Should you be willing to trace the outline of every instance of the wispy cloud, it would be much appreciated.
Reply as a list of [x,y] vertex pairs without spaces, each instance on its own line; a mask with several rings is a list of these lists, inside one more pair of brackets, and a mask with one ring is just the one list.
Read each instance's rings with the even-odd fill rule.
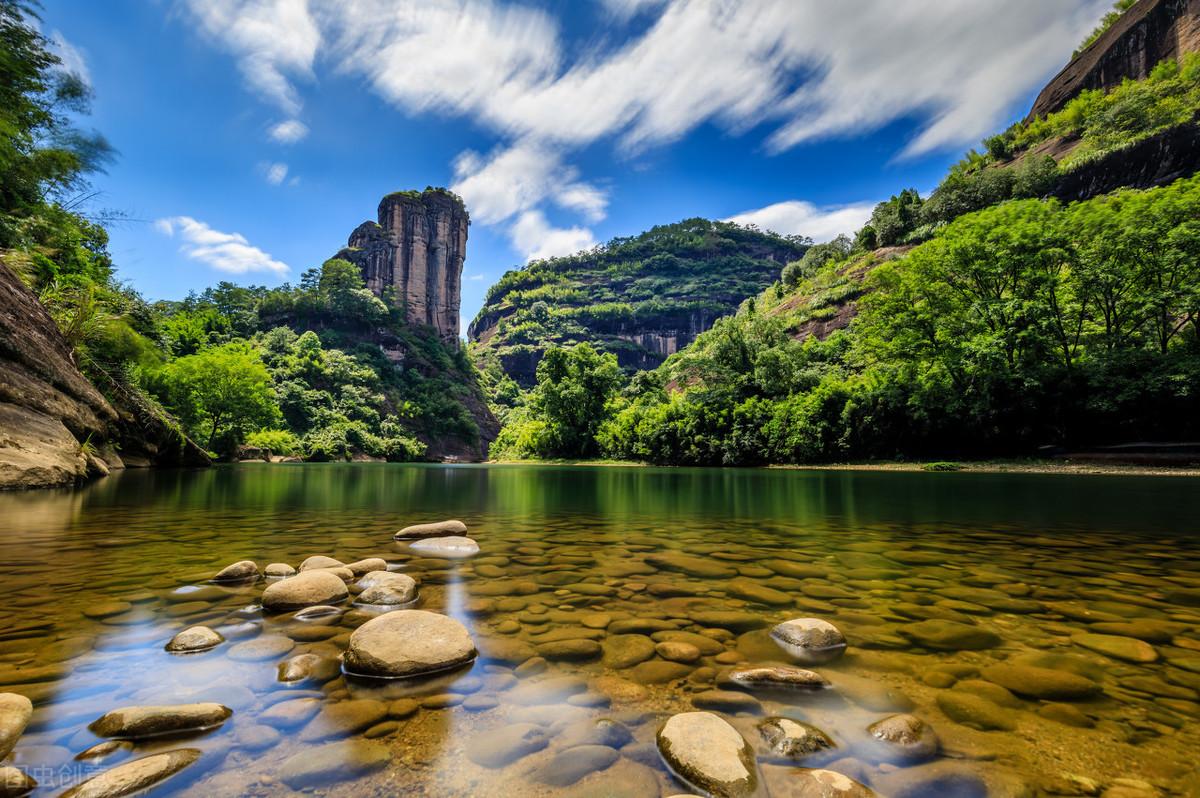
[[156,220],[155,227],[164,234],[170,236],[178,235],[182,242],[180,250],[186,256],[219,271],[234,274],[243,274],[253,272],[270,272],[282,276],[290,271],[288,265],[273,258],[262,250],[250,244],[242,234],[217,231],[205,223],[188,216],[175,216]]
[[84,53],[67,40],[59,30],[53,30],[49,37],[53,53],[60,59],[62,69],[67,72],[76,75],[86,84],[91,84],[91,76]]
[[764,230],[769,230],[784,235],[798,235],[807,236],[819,243],[831,240],[841,234],[851,235],[864,225],[870,217],[876,203],[861,203],[821,208],[809,202],[794,200],[772,204],[759,209],[746,211],[731,217],[727,220],[745,225],[753,224]]
[[275,163],[266,163],[259,165],[262,171],[266,182],[272,185],[281,185],[287,177],[289,168],[286,163],[277,162]]
[[469,281],[481,281],[487,278],[485,274],[479,273],[474,274],[466,275],[465,279]]
[[309,133],[308,127],[302,122],[296,119],[290,119],[278,123],[271,127],[268,133],[271,139],[281,144],[292,144],[304,139]]
[[597,243],[591,231],[581,227],[559,228],[552,226],[541,211],[531,210],[521,214],[512,227],[512,236],[514,245],[529,261],[572,254],[595,247]]

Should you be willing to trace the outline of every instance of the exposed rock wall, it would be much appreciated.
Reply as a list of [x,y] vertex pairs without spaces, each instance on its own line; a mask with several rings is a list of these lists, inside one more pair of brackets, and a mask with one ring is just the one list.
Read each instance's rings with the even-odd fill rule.
[[466,251],[469,217],[461,199],[444,190],[428,189],[421,193],[401,192],[385,196],[378,206],[378,222],[363,222],[350,236],[347,247],[337,255],[358,265],[368,288],[379,297],[392,294],[395,302],[403,302],[408,322],[433,326],[444,341],[457,341],[460,330],[461,277]]
[[1171,128],[1126,148],[1084,165],[1063,175],[1053,189],[1052,195],[1064,201],[1075,201],[1087,199],[1125,187],[1142,189],[1165,185],[1200,171],[1200,124],[1192,123]]
[[51,487],[65,485],[127,465],[197,465],[207,463],[207,456],[153,412],[132,401],[121,401],[115,408],[75,366],[70,348],[45,308],[8,268],[0,264],[0,489]]
[[1088,89],[1111,89],[1126,79],[1138,80],[1146,77],[1157,63],[1166,58],[1176,58],[1185,53],[1200,50],[1200,0],[1140,0],[1100,37],[1076,57],[1044,88],[1035,101],[1027,120],[1059,110],[1082,91]]

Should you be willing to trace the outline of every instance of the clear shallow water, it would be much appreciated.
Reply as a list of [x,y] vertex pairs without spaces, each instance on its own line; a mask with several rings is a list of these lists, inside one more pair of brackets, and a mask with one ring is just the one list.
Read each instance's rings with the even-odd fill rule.
[[[1064,794],[1070,773],[1112,789],[1123,778],[1149,782],[1160,794],[1195,795],[1200,732],[1200,490],[1195,480],[1168,478],[492,466],[365,465],[235,466],[196,472],[128,472],[71,492],[0,495],[0,549],[5,597],[0,609],[0,691],[22,692],[36,702],[35,718],[10,759],[39,779],[45,796],[137,755],[189,746],[203,751],[202,759],[156,789],[156,795],[286,795],[305,787],[333,795],[669,796],[685,791],[658,763],[653,734],[665,717],[701,705],[723,714],[756,746],[770,795],[794,795],[788,764],[768,751],[755,726],[768,715],[801,719],[822,729],[839,745],[833,753],[800,764],[835,768],[891,795],[982,795]],[[367,686],[334,674],[294,686],[277,682],[277,664],[305,652],[336,660],[353,628],[372,616],[358,609],[315,624],[261,613],[256,604],[265,583],[226,589],[205,582],[222,566],[240,559],[297,564],[315,553],[350,561],[378,555],[421,581],[420,608],[450,614],[466,623],[483,655],[472,667],[427,682]],[[728,666],[790,660],[765,634],[773,623],[804,616],[825,618],[845,632],[851,646],[841,660],[817,667],[835,686],[818,694],[711,694]],[[230,705],[234,717],[209,734],[143,744],[98,763],[72,759],[99,740],[85,726],[112,707],[206,700]],[[1002,694],[984,675],[998,663],[1048,668],[1091,678],[1103,692],[1087,700],[1051,701]],[[929,763],[885,762],[864,727],[895,711],[910,711],[936,729],[942,751]],[[466,561],[422,558],[391,537],[402,525],[451,517],[464,520],[483,551]],[[993,634],[998,643],[980,650],[931,650],[927,620],[953,620]],[[495,751],[488,731],[516,726],[546,746],[494,769],[475,763]],[[199,622],[217,628],[229,641],[206,653],[178,657],[161,649],[176,631]],[[691,664],[672,663],[646,651],[673,631],[704,635],[703,655]],[[1116,630],[1118,653],[1157,659],[1138,663],[1095,650],[1099,632],[1109,648]],[[622,725],[596,732],[598,718]]]

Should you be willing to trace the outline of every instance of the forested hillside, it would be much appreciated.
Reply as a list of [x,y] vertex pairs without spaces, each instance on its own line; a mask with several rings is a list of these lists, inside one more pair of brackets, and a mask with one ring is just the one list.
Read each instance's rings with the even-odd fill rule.
[[533,384],[537,364],[548,347],[588,342],[601,351],[613,353],[625,370],[652,368],[689,343],[718,318],[734,311],[740,302],[771,284],[784,264],[802,255],[808,243],[722,222],[692,219],[656,227],[636,237],[616,239],[590,252],[538,261],[508,272],[489,290],[483,307],[469,329],[474,356],[501,402]]
[[[977,458],[1034,454],[1039,447],[1196,440],[1200,432],[1200,179],[1190,176],[1200,168],[1200,55],[1161,62],[1142,81],[1127,80],[1110,91],[1084,90],[1054,113],[1016,124],[958,162],[930,197],[908,188],[880,205],[857,235],[813,247],[782,270],[778,281],[651,372],[624,381],[602,357],[586,346],[563,352],[509,416],[492,452],[500,457],[604,457],[675,464],[729,465],[907,458]],[[586,395],[601,417],[583,425],[570,411]]]

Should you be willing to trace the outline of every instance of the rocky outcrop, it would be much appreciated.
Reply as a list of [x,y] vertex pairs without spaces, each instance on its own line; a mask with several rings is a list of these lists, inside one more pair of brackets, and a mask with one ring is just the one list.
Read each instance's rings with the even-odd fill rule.
[[410,191],[388,194],[378,205],[378,222],[366,221],[353,231],[346,247],[337,256],[358,265],[368,288],[376,295],[404,306],[407,320],[411,323],[433,326],[444,341],[457,342],[460,329],[459,320],[462,270],[465,259],[469,217],[460,197],[441,189],[427,189],[420,193]]
[[1041,92],[1034,103],[1027,120],[1055,112],[1084,90],[1095,89],[1110,90],[1126,79],[1138,80],[1145,78],[1157,63],[1166,58],[1177,58],[1184,53],[1200,50],[1200,0],[1140,0],[1094,42],[1077,55]]
[[1165,185],[1200,171],[1200,125],[1195,122],[1170,128],[1128,147],[1087,163],[1062,175],[1050,193],[1062,201],[1084,200],[1122,188],[1148,188]]
[[129,466],[207,464],[207,456],[134,394],[113,385],[115,399],[111,402],[76,368],[70,348],[46,309],[7,267],[0,264],[0,489],[36,488],[68,485],[87,477],[107,474],[110,469]]

